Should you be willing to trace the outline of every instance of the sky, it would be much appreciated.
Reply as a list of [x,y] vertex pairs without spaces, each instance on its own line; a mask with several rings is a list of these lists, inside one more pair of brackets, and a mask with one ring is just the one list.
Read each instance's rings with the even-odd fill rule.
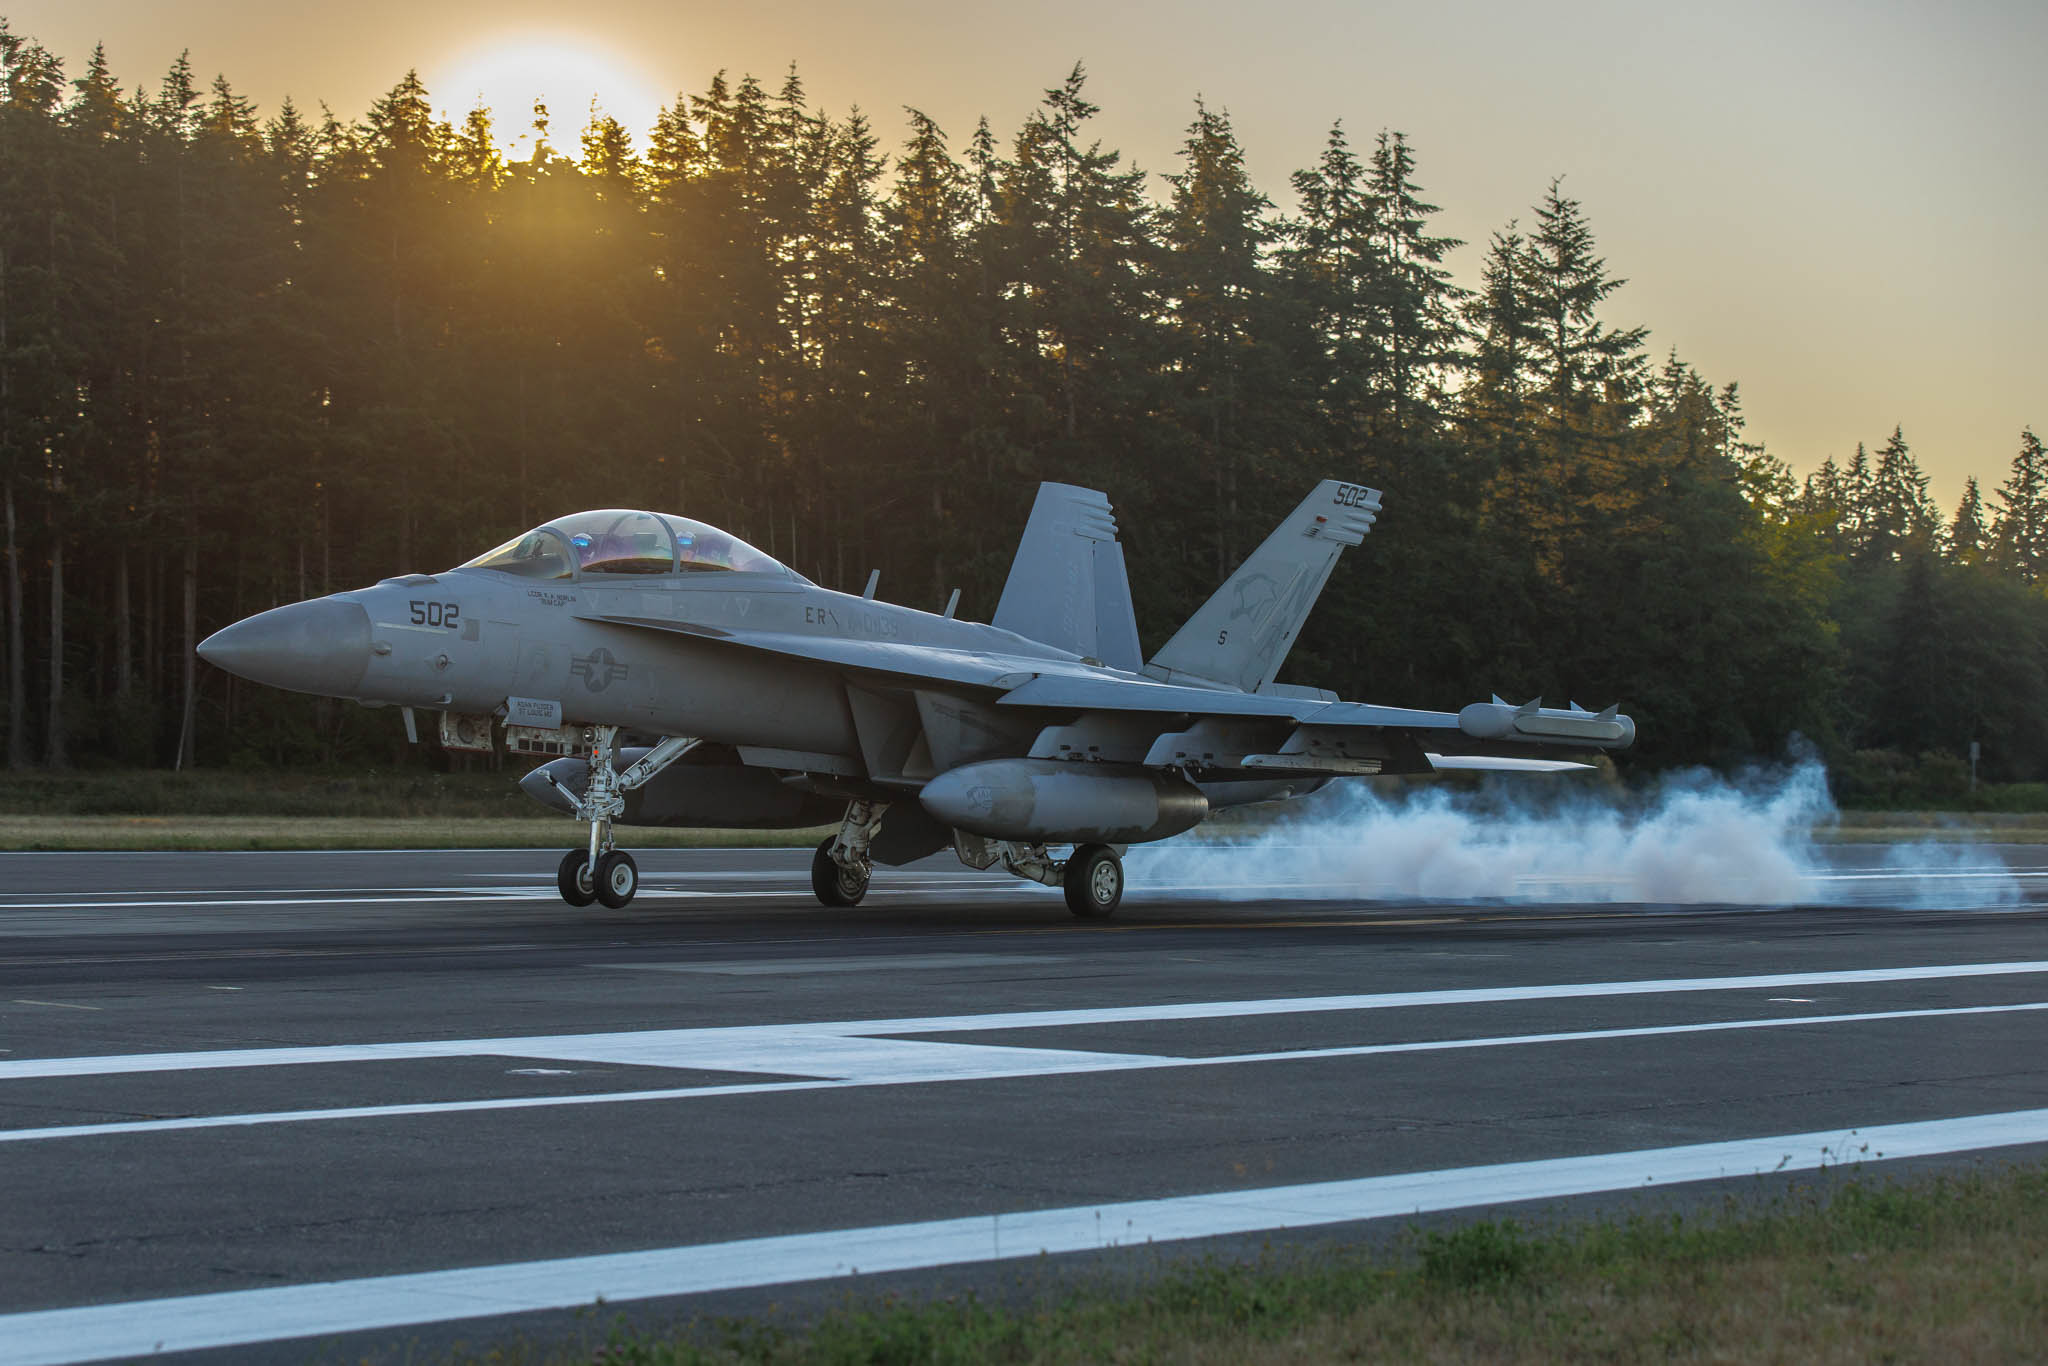
[[2024,425],[2048,436],[2048,9],[2036,0],[1655,4],[1640,0],[1406,0],[1114,0],[1089,4],[926,0],[780,0],[758,7],[694,0],[618,0],[586,10],[522,0],[363,0],[337,11],[259,0],[0,0],[0,15],[78,68],[99,41],[124,85],[152,84],[183,50],[205,79],[219,72],[267,113],[284,97],[355,119],[413,67],[452,117],[485,97],[509,136],[539,94],[551,105],[554,144],[572,148],[591,99],[640,132],[675,94],[701,92],[720,69],[777,83],[794,61],[815,104],[839,116],[859,105],[892,145],[902,139],[904,105],[930,113],[960,146],[982,114],[1006,138],[1078,59],[1086,64],[1100,140],[1151,172],[1171,172],[1197,97],[1231,115],[1254,179],[1285,209],[1290,172],[1313,162],[1337,120],[1360,150],[1383,128],[1407,133],[1440,230],[1469,243],[1449,259],[1461,282],[1475,284],[1486,239],[1514,218],[1526,223],[1553,175],[1583,204],[1612,274],[1628,280],[1605,310],[1613,325],[1648,325],[1656,359],[1672,348],[1712,382],[1739,381],[1753,436],[1802,473],[1902,428],[1947,511],[1972,473],[1990,490],[2004,477]]

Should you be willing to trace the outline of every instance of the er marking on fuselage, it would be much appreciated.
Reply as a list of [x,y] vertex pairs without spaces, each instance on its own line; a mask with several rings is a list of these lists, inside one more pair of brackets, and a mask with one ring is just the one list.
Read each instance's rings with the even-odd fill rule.
[[[198,652],[212,664],[264,685],[440,714],[442,743],[553,758],[526,774],[522,789],[588,826],[559,867],[558,888],[570,904],[625,907],[638,889],[637,865],[614,841],[619,825],[680,825],[754,829],[838,825],[813,856],[812,889],[829,906],[859,903],[877,863],[895,867],[952,847],[963,862],[1062,887],[1076,915],[1108,916],[1122,899],[1124,846],[1169,838],[1232,806],[1302,797],[1339,778],[1491,766],[1569,768],[1634,742],[1634,722],[1619,713],[1488,700],[1447,713],[1357,704],[1275,678],[1342,549],[1361,544],[1380,510],[1380,494],[1362,485],[1324,480],[1149,660],[1141,657],[1122,547],[1107,497],[1076,485],[1041,484],[1000,602],[986,625],[855,595],[825,589],[731,534],[684,517],[617,508],[553,520],[441,575],[412,574],[258,614],[207,637]],[[624,727],[655,742],[622,744]]]

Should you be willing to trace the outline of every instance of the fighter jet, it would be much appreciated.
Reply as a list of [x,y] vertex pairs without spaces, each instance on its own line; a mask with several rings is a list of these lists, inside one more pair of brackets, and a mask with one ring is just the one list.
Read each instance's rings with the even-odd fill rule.
[[900,866],[951,847],[963,862],[1061,888],[1074,915],[1105,918],[1123,899],[1125,848],[1182,834],[1225,808],[1302,797],[1339,778],[1477,767],[1566,768],[1634,742],[1634,722],[1618,712],[1489,701],[1442,713],[1341,701],[1330,691],[1273,681],[1344,547],[1359,545],[1382,507],[1378,490],[1325,479],[1150,660],[1143,659],[1112,506],[1101,492],[1053,482],[1041,485],[998,606],[986,625],[955,618],[959,591],[939,614],[881,601],[823,588],[739,538],[687,517],[613,508],[555,519],[442,574],[415,573],[254,615],[209,637],[197,649],[210,664],[264,685],[403,709],[409,736],[428,711],[446,748],[543,757],[521,787],[589,827],[559,865],[558,888],[569,905],[627,906],[640,886],[636,863],[614,840],[621,824],[777,829],[838,824],[813,856],[812,889],[825,906],[852,907],[868,892],[873,865]]

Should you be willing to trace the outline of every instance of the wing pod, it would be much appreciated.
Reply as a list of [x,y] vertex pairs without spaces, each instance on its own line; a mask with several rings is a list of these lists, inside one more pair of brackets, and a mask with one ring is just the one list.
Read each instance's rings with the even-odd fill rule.
[[1596,714],[1574,706],[1568,709],[1543,708],[1540,697],[1518,707],[1496,698],[1491,702],[1468,705],[1458,713],[1458,728],[1467,736],[1481,740],[1516,740],[1589,746],[1602,749],[1627,749],[1635,740],[1635,723],[1612,706]]
[[1131,844],[1168,838],[1196,826],[1208,814],[1209,804],[1201,790],[1180,775],[1131,766],[1025,759],[1002,759],[971,764],[943,773],[924,787],[918,796],[925,810],[944,824],[990,838],[1038,842]]

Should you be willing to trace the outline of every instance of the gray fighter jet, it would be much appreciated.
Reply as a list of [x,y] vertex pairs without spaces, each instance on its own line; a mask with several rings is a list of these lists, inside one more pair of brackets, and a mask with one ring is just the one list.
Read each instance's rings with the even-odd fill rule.
[[634,859],[613,843],[618,824],[794,828],[839,822],[813,857],[812,885],[821,903],[851,907],[865,896],[874,862],[897,867],[951,846],[966,864],[1061,887],[1075,915],[1107,917],[1122,900],[1124,847],[1179,835],[1225,807],[1303,796],[1340,777],[1479,767],[1561,768],[1634,742],[1634,722],[1616,712],[1489,701],[1449,714],[1342,702],[1331,692],[1273,681],[1343,548],[1360,544],[1381,506],[1377,490],[1326,479],[1148,662],[1142,658],[1117,527],[1104,494],[1064,484],[1042,484],[992,622],[956,620],[957,592],[941,614],[891,604],[822,588],[739,539],[690,518],[626,510],[588,511],[550,522],[444,574],[414,574],[258,614],[208,637],[198,651],[210,663],[263,685],[402,708],[413,737],[417,711],[437,712],[439,741],[451,749],[543,756],[523,789],[588,824],[588,837],[561,860],[558,887],[569,904],[625,907],[639,887]]

